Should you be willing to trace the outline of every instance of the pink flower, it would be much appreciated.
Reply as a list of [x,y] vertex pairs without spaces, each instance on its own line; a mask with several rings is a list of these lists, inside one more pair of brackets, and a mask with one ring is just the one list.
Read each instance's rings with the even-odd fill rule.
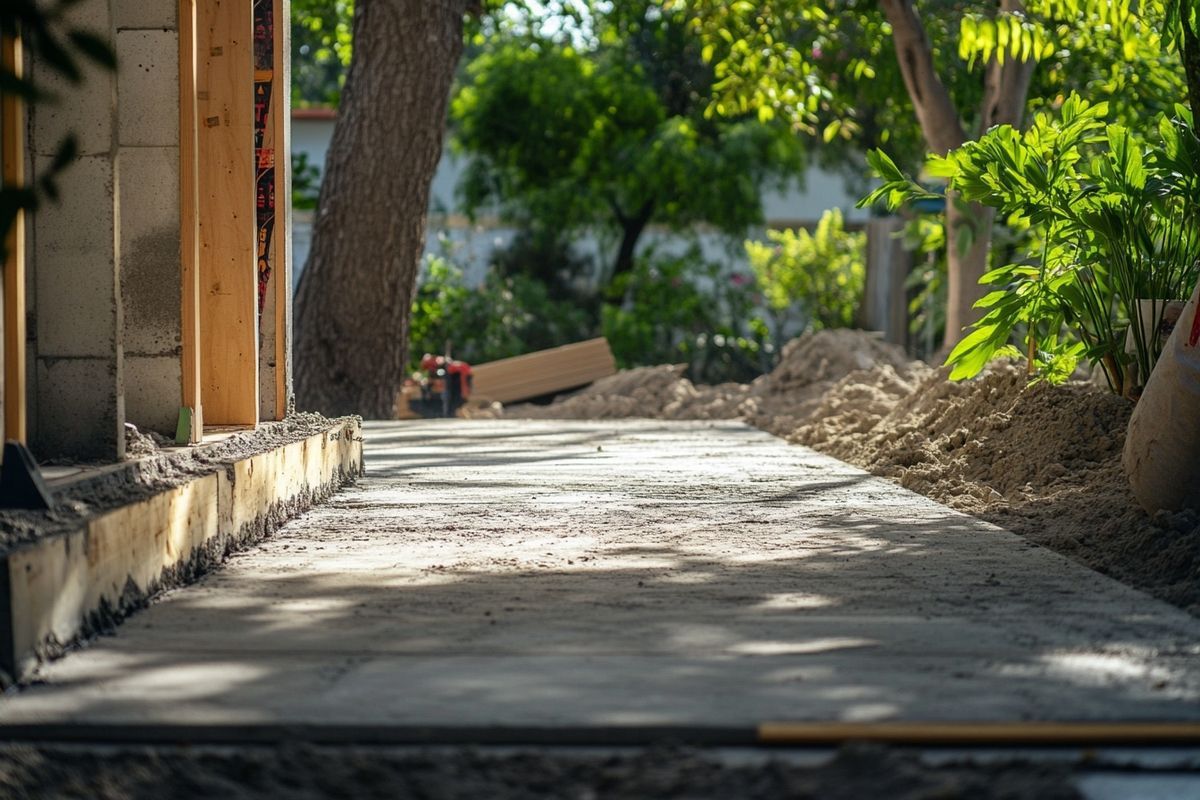
[[738,273],[732,273],[730,276],[730,280],[733,285],[739,287],[743,286],[749,283],[749,279],[744,274]]

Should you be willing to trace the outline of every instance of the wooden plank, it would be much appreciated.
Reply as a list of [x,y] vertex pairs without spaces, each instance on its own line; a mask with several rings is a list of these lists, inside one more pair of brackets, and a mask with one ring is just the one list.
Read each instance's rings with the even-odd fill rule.
[[[277,23],[274,27],[275,45],[274,50],[276,85],[275,90],[277,112],[274,119],[276,151],[286,155],[277,162],[276,174],[277,222],[275,230],[275,249],[277,260],[274,274],[275,304],[274,322],[275,328],[275,406],[277,419],[282,419],[288,412],[292,381],[291,340],[291,320],[292,312],[291,291],[293,270],[291,244],[291,166],[290,162],[291,142],[291,54],[290,24]],[[291,0],[274,0],[275,20],[291,20]]]
[[505,403],[518,401],[578,387],[615,373],[616,364],[606,339],[600,338],[479,365],[473,367],[473,392],[475,396]]
[[180,225],[182,290],[181,335],[182,397],[184,405],[192,409],[191,443],[198,443],[203,435],[203,406],[201,393],[200,324],[200,286],[197,101],[196,0],[179,0],[180,144]]
[[[6,238],[6,258],[3,267],[3,429],[0,438],[26,442],[26,347],[25,220],[24,213],[19,211],[15,221]],[[25,150],[23,137],[24,109],[19,97],[4,94],[0,114],[3,125],[0,159],[4,186],[24,185]],[[0,44],[0,56],[7,71],[20,75],[24,66],[20,38],[6,36]]]
[[1200,744],[1200,723],[1145,722],[910,722],[891,722],[768,722],[758,726],[758,741],[763,744],[800,746],[813,745],[833,745],[851,741],[869,741],[911,745],[989,745],[998,746],[1140,744]]
[[252,6],[249,0],[209,0],[197,5],[198,105],[198,165],[201,311],[200,318],[200,356],[201,396],[207,423],[227,425],[256,425],[259,417],[255,197]]

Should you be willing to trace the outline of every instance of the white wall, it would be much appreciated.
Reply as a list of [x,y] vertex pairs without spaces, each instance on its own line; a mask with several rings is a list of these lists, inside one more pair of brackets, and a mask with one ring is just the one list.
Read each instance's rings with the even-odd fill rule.
[[[474,282],[482,279],[491,253],[511,242],[516,230],[499,225],[471,225],[464,219],[456,201],[455,189],[464,166],[462,158],[445,151],[431,186],[429,227],[427,233],[427,253],[442,252],[440,239],[451,241],[456,261],[466,268],[468,280]],[[763,194],[764,214],[768,227],[815,223],[826,209],[839,207],[849,222],[866,222],[867,213],[854,207],[857,198],[847,193],[840,177],[814,166],[807,171],[803,190],[794,186],[785,192],[770,190]],[[307,154],[309,163],[322,170],[335,120],[293,117],[292,152]],[[697,231],[696,238],[705,259],[728,264],[731,271],[749,270],[740,243],[713,232]],[[308,255],[311,236],[311,213],[297,212],[293,218],[294,280],[298,279]],[[692,244],[688,239],[662,231],[650,230],[641,238],[640,251],[652,246],[660,252],[680,254]],[[575,245],[581,253],[597,254],[606,248],[594,235],[583,234]],[[761,231],[751,231],[751,238],[761,235]]]

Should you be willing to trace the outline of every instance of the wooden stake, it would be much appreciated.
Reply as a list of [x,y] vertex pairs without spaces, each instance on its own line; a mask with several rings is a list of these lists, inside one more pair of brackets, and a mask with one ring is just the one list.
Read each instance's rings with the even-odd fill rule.
[[180,150],[180,224],[182,288],[181,295],[182,309],[181,320],[182,398],[184,406],[190,410],[191,425],[187,435],[192,444],[199,442],[203,435],[203,417],[201,393],[199,227],[196,38],[196,0],[179,0]]
[[[6,238],[7,257],[3,266],[3,438],[26,443],[26,346],[25,225],[24,212],[18,211],[15,221]],[[0,146],[0,160],[3,166],[3,185],[20,186],[24,184],[25,153],[23,131],[25,117],[22,101],[14,95],[4,95],[0,111],[3,127]],[[0,56],[6,69],[19,77],[23,69],[23,55],[20,38],[6,36],[0,44]]]

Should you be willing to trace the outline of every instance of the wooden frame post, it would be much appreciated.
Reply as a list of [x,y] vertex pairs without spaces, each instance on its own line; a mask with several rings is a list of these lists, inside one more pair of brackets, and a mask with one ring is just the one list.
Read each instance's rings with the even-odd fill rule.
[[189,437],[191,443],[198,443],[203,435],[203,412],[200,359],[200,287],[197,101],[196,0],[179,0],[180,150],[180,226],[182,286],[181,291],[182,312],[181,319],[182,400],[192,415]]
[[288,412],[292,389],[292,371],[291,356],[292,278],[294,266],[292,262],[291,233],[291,73],[290,0],[273,0],[275,7],[274,55],[276,92],[278,99],[274,123],[278,157],[276,171],[277,222],[275,234],[278,265],[275,271],[275,395],[276,419],[283,419]]
[[253,10],[251,0],[206,0],[196,5],[197,72],[198,194],[200,303],[200,391],[206,424],[254,426],[259,418],[254,129],[253,79]]
[[[14,222],[6,237],[6,256],[3,269],[3,430],[1,438],[27,442],[26,356],[25,217],[23,211],[18,211]],[[25,177],[25,151],[23,134],[25,115],[22,102],[15,95],[5,95],[0,113],[1,128],[0,137],[0,160],[3,166],[3,185],[8,186],[23,186]],[[22,75],[23,54],[20,38],[5,36],[0,44],[0,56],[6,69],[17,75]]]

